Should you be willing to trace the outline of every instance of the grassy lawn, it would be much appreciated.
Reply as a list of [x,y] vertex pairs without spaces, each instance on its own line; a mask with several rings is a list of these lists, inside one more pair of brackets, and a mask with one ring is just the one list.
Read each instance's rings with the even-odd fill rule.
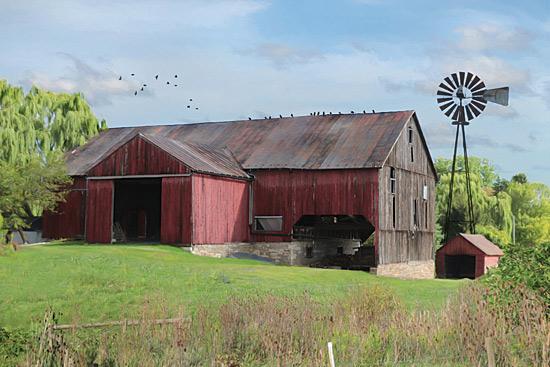
[[156,245],[87,245],[76,243],[56,243],[24,248],[17,252],[0,258],[0,325],[10,327],[24,327],[34,320],[40,320],[47,305],[62,313],[60,322],[76,320],[89,321],[119,319],[138,310],[146,300],[161,300],[173,311],[180,305],[192,308],[200,304],[213,304],[222,302],[232,295],[242,296],[271,293],[282,295],[298,294],[306,291],[316,299],[325,303],[341,296],[351,287],[361,285],[379,285],[392,290],[403,302],[411,307],[429,308],[440,307],[451,293],[464,283],[460,281],[442,280],[402,280],[375,276],[362,272],[318,269],[272,265],[250,260],[220,259],[196,256],[175,247]]

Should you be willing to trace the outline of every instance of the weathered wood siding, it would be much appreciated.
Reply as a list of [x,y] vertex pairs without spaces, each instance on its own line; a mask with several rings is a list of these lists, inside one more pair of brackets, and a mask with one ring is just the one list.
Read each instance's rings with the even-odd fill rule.
[[246,242],[249,238],[248,213],[248,181],[197,174],[192,174],[192,218],[193,226],[192,243],[197,244],[218,244],[232,242]]
[[88,174],[90,176],[115,176],[134,175],[157,174],[179,174],[188,173],[188,168],[182,163],[168,153],[140,137],[136,136],[113,152],[91,169]]
[[191,197],[192,199],[191,181],[191,177],[166,177],[162,179],[161,198],[161,223],[160,227],[162,243],[177,244],[187,244],[191,243],[192,229],[192,223],[191,219],[192,213]]
[[111,243],[112,237],[113,211],[113,206],[114,184],[112,180],[88,180],[87,208],[86,213],[86,241],[92,243]]
[[[433,239],[435,227],[435,175],[432,169],[430,158],[421,138],[418,126],[415,120],[411,119],[399,137],[379,175],[380,195],[380,205],[378,235],[379,258],[378,262],[382,264],[433,259]],[[395,170],[395,194],[390,192],[390,174],[392,166]],[[429,193],[427,200],[423,200],[423,190],[425,184]],[[413,223],[415,199],[417,214],[417,226]],[[395,196],[395,227],[393,217],[393,200]],[[412,128],[412,143],[409,143],[409,128]],[[411,148],[413,149],[414,161],[411,160]]]
[[255,177],[253,184],[253,215],[278,215],[283,216],[283,227],[279,236],[275,236],[256,234],[252,236],[254,240],[260,242],[266,242],[289,241],[294,224],[304,215],[362,215],[376,227],[378,223],[378,174],[377,169],[359,169],[357,170],[318,170],[314,171],[298,170],[260,170],[252,172]]
[[75,238],[84,236],[85,226],[86,194],[86,179],[82,177],[73,177],[73,183],[66,196],[64,202],[60,202],[54,211],[47,211],[43,213],[42,237],[50,239]]

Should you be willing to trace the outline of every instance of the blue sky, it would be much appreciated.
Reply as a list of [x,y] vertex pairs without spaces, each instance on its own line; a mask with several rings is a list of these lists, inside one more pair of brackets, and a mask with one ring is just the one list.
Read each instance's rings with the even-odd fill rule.
[[[489,87],[511,86],[511,100],[509,108],[491,104],[467,129],[471,154],[489,158],[502,176],[509,178],[516,172],[525,172],[532,181],[550,182],[550,1],[409,1],[387,0],[301,1],[190,0],[186,1],[82,1],[0,1],[1,46],[0,77],[25,88],[33,84],[56,91],[83,92],[99,118],[105,118],[111,127],[148,124],[181,123],[309,113],[313,111],[416,110],[434,157],[450,155],[454,136],[448,120],[438,110],[434,95],[440,80],[451,72],[466,70],[478,74]],[[133,91],[142,83],[148,84],[145,92],[134,96]],[[200,110],[187,109],[189,97]],[[173,87],[173,74],[178,74],[178,87]],[[152,79],[158,73],[162,82]]]

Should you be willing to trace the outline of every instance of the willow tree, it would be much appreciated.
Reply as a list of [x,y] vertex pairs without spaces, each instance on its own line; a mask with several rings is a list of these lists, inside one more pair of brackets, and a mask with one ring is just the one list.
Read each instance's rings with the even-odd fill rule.
[[71,94],[51,92],[32,87],[26,95],[22,88],[9,85],[6,81],[0,80],[0,142],[0,160],[12,163],[26,161],[37,156],[47,160],[50,153],[61,153],[83,144],[90,138],[106,127],[104,119],[100,124],[83,96],[79,93]]
[[29,225],[32,218],[46,209],[50,210],[54,208],[56,202],[63,199],[63,187],[70,183],[62,158],[63,153],[85,143],[90,138],[106,127],[104,119],[99,123],[88,104],[80,93],[71,94],[50,92],[33,87],[25,94],[22,88],[9,85],[6,81],[0,79],[0,214],[3,218],[4,227],[8,233],[25,228]]
[[[512,236],[512,201],[510,195],[504,191],[498,192],[492,188],[499,178],[492,165],[486,160],[475,157],[469,159],[471,189],[475,223],[477,232],[485,235],[490,239],[501,246],[505,246],[511,242]],[[468,211],[466,178],[463,158],[457,158],[456,170],[453,193],[453,200],[451,214],[451,222],[449,226],[449,233],[451,237],[459,232],[467,232]],[[448,202],[452,160],[440,158],[435,163],[439,178],[437,189],[437,210],[438,216],[437,221],[441,228],[445,228]]]

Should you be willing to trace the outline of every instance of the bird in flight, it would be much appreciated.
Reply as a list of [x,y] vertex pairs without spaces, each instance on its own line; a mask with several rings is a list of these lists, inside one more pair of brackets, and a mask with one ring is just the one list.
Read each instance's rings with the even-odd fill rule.
[[146,87],[147,85],[148,84],[143,84],[143,87]]
[[131,73],[131,76],[135,76],[135,73]]
[[145,88],[141,87],[141,91],[145,90],[143,89]]
[[155,77],[156,80],[158,80],[158,75],[159,77],[158,73]]
[[134,93],[135,97],[136,96],[138,92],[136,90]]
[[192,97],[191,99],[190,97],[189,101],[193,101]]
[[166,83],[167,85],[171,83],[169,82],[168,80]]
[[118,80],[122,80],[122,76],[119,76]]
[[178,74],[174,75],[174,79],[175,78],[179,77],[176,75]]

